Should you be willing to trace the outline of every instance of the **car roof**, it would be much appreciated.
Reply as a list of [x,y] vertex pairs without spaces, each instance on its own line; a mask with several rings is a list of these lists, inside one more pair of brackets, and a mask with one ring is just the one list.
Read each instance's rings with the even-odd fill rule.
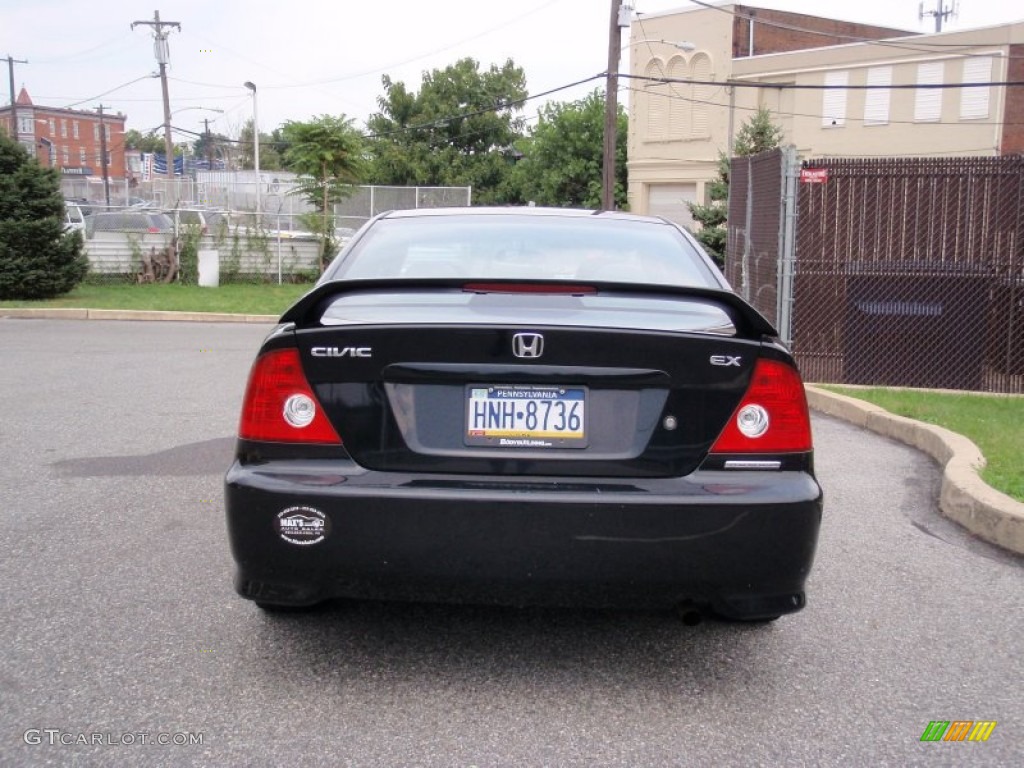
[[594,218],[630,221],[644,221],[652,223],[667,224],[667,220],[659,217],[643,216],[627,212],[618,211],[522,206],[482,207],[451,207],[410,209],[390,211],[382,215],[382,218],[396,219],[409,218],[494,215],[532,217],[557,217],[583,219]]

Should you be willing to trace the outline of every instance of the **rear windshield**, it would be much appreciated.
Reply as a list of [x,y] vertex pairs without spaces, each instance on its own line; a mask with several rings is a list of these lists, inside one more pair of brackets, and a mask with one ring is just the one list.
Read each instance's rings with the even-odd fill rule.
[[549,216],[482,215],[381,219],[369,228],[336,268],[331,278],[358,279],[395,278],[541,279],[606,281],[708,287],[722,286],[696,249],[674,226],[651,221]]

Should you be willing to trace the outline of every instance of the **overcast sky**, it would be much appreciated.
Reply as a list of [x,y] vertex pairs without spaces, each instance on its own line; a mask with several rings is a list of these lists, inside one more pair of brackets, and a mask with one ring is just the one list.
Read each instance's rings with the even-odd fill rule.
[[[361,127],[382,93],[382,73],[418,91],[422,73],[470,55],[485,67],[511,58],[526,71],[529,93],[540,93],[599,74],[606,69],[609,0],[371,0],[367,2],[307,0],[155,0],[149,3],[125,0],[0,0],[0,55],[29,61],[15,66],[16,91],[24,84],[36,105],[90,109],[102,102],[109,111],[127,114],[127,126],[147,133],[164,122],[150,27],[129,28],[132,21],[151,20],[157,8],[162,20],[181,23],[169,37],[171,60],[169,88],[174,127],[201,132],[204,118],[210,119],[212,131],[235,135],[252,113],[252,100],[242,82],[256,83],[261,131],[268,132],[287,120],[304,120],[319,114],[345,114]],[[918,20],[918,0],[765,0],[748,5],[840,18],[915,31],[933,31],[933,19]],[[959,17],[947,23],[946,29],[958,30],[1020,20],[1024,12],[1018,0],[959,0]],[[603,83],[598,80],[527,103],[523,114],[532,119],[543,101],[577,99]],[[632,0],[633,9],[643,14],[692,7],[688,0]],[[6,84],[0,103],[10,103]],[[924,0],[927,8],[934,9],[937,0]],[[182,132],[176,142],[191,138]]]

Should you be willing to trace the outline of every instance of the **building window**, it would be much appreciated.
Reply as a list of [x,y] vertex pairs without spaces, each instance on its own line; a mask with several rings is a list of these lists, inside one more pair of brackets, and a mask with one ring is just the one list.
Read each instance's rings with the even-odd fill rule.
[[56,129],[55,120],[51,118],[48,121],[49,133],[51,138],[56,136]]
[[80,166],[84,167],[86,163],[86,150],[80,147],[79,154]]
[[61,147],[62,153],[62,164],[67,167],[70,163],[70,158],[69,149],[66,145]]
[[[714,86],[703,84],[713,79],[711,59],[705,53],[696,53],[690,61],[681,56],[673,56],[668,63],[667,75],[672,82],[658,85],[658,89],[648,89],[651,109],[648,113],[649,121],[649,139],[683,141],[706,138],[709,134],[708,115],[708,101]],[[647,75],[655,78],[663,75],[659,73]],[[688,80],[702,81],[699,85]],[[661,62],[659,61],[656,70],[660,70]]]
[[[692,102],[690,98],[692,87],[679,82],[673,82],[668,85],[668,124],[666,134],[666,138],[670,140],[688,139],[690,132],[690,114],[692,107]],[[681,56],[674,56],[669,60],[668,69],[668,77],[672,80],[679,81],[687,79],[690,74],[689,67],[685,59]]]
[[93,127],[94,142],[99,142],[99,125],[94,122]]
[[106,141],[110,142],[111,138],[111,132],[110,125],[104,125]]
[[[699,83],[695,83],[692,87],[692,115],[690,137],[696,139],[706,138],[710,135],[709,120],[709,103],[715,86]],[[711,82],[714,78],[711,59],[707,54],[697,53],[693,58],[691,64],[692,78],[697,81]]]
[[[661,141],[667,139],[667,129],[669,118],[669,84],[655,82],[648,79],[645,89],[647,104],[646,116],[647,124],[647,140],[652,141]],[[665,78],[664,64],[660,59],[654,58],[648,63],[644,73],[647,78]]]
[[[964,120],[971,119],[987,119],[989,116],[990,86],[983,86],[961,89],[960,119]],[[989,83],[992,78],[992,67],[993,59],[989,56],[979,56],[965,59],[963,63],[963,83]]]
[[848,71],[835,71],[825,73],[822,114],[822,127],[841,127],[845,125],[847,97]]
[[75,120],[73,123],[73,138],[77,140],[80,138],[79,131],[79,121]]
[[34,135],[35,132],[34,127],[34,119],[32,115],[25,117],[19,115],[18,120],[18,134],[27,134]]
[[96,165],[99,166],[101,161],[101,153],[99,149],[96,149],[95,152],[94,156],[94,160]]
[[[935,122],[941,120],[942,98],[942,89],[934,87],[919,87],[916,92],[915,99],[914,120],[918,122]],[[929,62],[920,64],[917,68],[917,86],[935,86],[943,83],[944,62]]]
[[67,123],[67,119],[61,119],[61,138],[68,138]]
[[865,102],[864,121],[865,125],[888,125],[891,94],[889,87],[892,83],[892,67],[870,67],[867,72],[867,85],[872,87],[866,91]]

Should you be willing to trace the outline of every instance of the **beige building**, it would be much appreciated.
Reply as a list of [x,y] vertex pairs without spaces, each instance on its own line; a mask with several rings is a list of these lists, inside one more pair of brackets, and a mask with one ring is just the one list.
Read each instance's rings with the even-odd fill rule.
[[967,89],[962,83],[1024,82],[1024,23],[937,34],[922,34],[731,4],[720,4],[713,8],[688,8],[635,18],[629,33],[630,76],[628,168],[630,208],[635,212],[661,215],[688,226],[693,225],[685,202],[706,200],[705,184],[716,176],[718,155],[729,150],[732,136],[760,105],[767,107],[784,131],[783,144],[794,144],[801,157],[928,156],[998,155],[1024,152],[1024,86],[981,85]]

